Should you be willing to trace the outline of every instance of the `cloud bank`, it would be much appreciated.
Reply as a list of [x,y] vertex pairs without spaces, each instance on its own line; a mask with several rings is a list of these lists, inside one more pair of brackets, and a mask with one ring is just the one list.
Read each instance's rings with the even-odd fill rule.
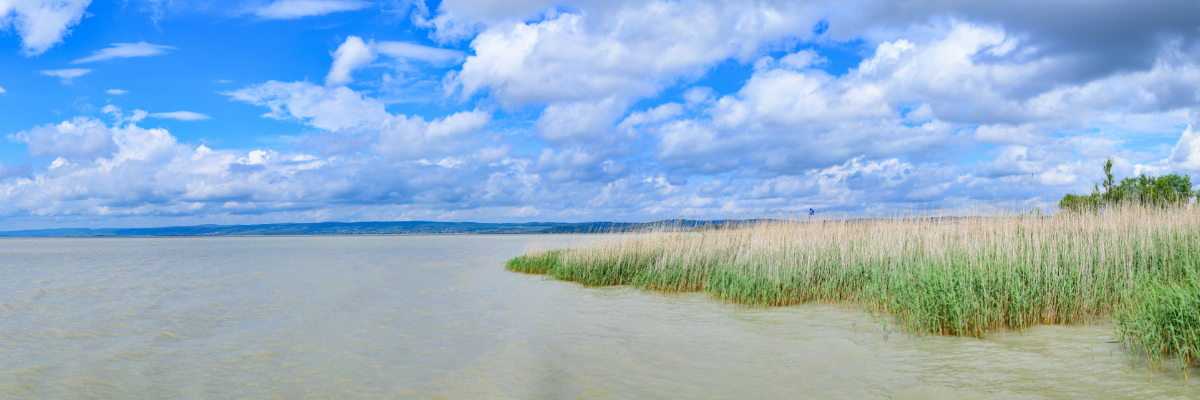
[[[435,9],[414,6],[411,17],[437,47],[361,34],[332,37],[320,44],[316,83],[298,77],[253,82],[220,93],[234,103],[295,132],[242,148],[181,140],[149,118],[200,121],[209,116],[185,111],[152,113],[105,108],[106,116],[69,117],[7,136],[37,162],[0,167],[0,217],[33,221],[41,217],[93,220],[248,222],[419,219],[496,221],[649,219],[663,216],[718,217],[775,211],[883,211],[974,202],[1029,201],[1045,207],[1065,193],[1090,191],[1104,158],[1115,157],[1117,175],[1200,172],[1200,11],[1194,1],[1163,1],[1140,5],[1117,1],[1032,3],[868,1],[851,4],[829,1],[522,1],[446,0]],[[372,3],[337,1],[280,1],[255,9],[260,18],[290,19],[367,8]],[[171,50],[143,42],[113,46],[76,61],[81,63]],[[68,84],[88,69],[42,70]],[[411,81],[421,81],[433,96],[422,98]]]

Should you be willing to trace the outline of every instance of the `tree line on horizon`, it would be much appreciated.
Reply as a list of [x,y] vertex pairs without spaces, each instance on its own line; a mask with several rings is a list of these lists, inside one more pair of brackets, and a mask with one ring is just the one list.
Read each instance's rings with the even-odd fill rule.
[[1060,210],[1075,211],[1097,210],[1122,205],[1163,207],[1187,205],[1195,197],[1200,201],[1200,191],[1193,191],[1190,176],[1173,173],[1156,177],[1152,177],[1142,174],[1136,177],[1127,177],[1116,183],[1112,172],[1113,160],[1110,156],[1103,165],[1105,181],[1096,183],[1091,194],[1085,195],[1065,194],[1059,204]]

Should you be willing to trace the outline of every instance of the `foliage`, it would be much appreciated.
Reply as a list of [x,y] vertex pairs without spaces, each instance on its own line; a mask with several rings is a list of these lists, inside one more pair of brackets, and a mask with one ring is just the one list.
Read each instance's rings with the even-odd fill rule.
[[1132,304],[1117,315],[1117,337],[1137,354],[1142,355],[1150,365],[1160,364],[1164,356],[1175,356],[1181,369],[1193,366],[1200,355],[1200,284],[1194,275],[1179,282],[1156,282],[1141,288],[1131,300]]
[[505,268],[511,271],[523,273],[538,274],[544,274],[549,270],[557,267],[558,261],[561,257],[562,249],[542,252],[528,252],[506,262]]
[[[1123,178],[1120,183],[1114,186],[1114,176],[1112,172],[1113,161],[1110,157],[1103,166],[1105,180],[1095,185],[1090,195],[1082,195],[1066,194],[1059,203],[1060,209],[1074,212],[1090,210],[1094,211],[1111,206],[1130,204],[1163,207],[1190,203],[1193,196],[1200,198],[1200,192],[1192,191],[1190,177],[1186,175],[1170,174],[1157,177],[1150,177],[1143,174],[1136,177]],[[1099,191],[1103,184],[1103,192]]]

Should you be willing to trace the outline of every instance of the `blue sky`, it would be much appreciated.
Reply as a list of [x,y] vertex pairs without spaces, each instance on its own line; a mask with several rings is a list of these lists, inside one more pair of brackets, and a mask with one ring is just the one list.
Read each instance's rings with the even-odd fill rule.
[[1118,175],[1181,173],[1200,183],[1200,90],[1200,4],[1193,1],[997,2],[835,1],[407,1],[338,0],[172,1],[0,0],[0,220],[7,229],[336,221],[421,220],[500,222],[642,220],[665,216],[719,217],[813,208],[876,212],[918,206],[1016,200],[1049,204],[1066,192],[1086,192],[1099,177],[1101,160],[1114,157]]

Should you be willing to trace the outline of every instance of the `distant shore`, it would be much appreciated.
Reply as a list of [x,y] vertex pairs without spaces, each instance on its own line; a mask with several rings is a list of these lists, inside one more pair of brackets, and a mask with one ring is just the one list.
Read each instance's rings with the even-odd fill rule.
[[447,222],[423,221],[292,223],[245,225],[206,225],[134,228],[72,228],[8,231],[0,232],[0,237],[155,237],[178,236],[288,236],[311,235],[402,235],[425,234],[532,234],[613,232],[643,230],[665,224],[685,228],[695,228],[727,225],[730,221],[717,220],[707,221],[677,220],[642,223],[614,222],[585,222],[573,223],[551,222],[507,223]]

